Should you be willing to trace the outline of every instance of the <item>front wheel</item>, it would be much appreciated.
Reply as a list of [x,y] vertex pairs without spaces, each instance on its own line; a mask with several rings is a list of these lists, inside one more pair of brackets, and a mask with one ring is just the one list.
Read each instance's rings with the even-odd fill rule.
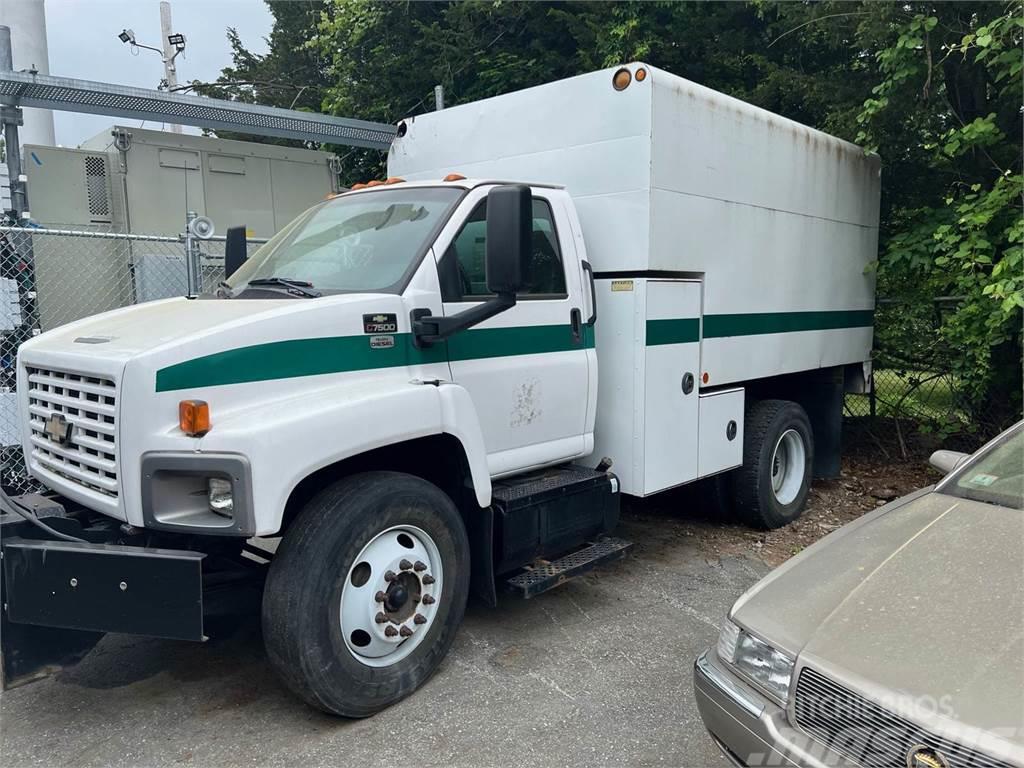
[[368,717],[410,694],[431,676],[449,649],[464,613],[468,593],[469,547],[462,519],[451,500],[437,487],[415,476],[391,472],[374,472],[348,477],[324,490],[309,503],[286,534],[271,565],[264,594],[263,625],[269,661],[290,688],[309,703],[325,711],[349,717]]
[[733,475],[733,490],[736,509],[745,522],[756,527],[770,529],[778,528],[796,520],[803,512],[809,492],[813,457],[813,440],[810,422],[804,409],[795,402],[782,400],[764,400],[753,403],[747,412],[744,431],[743,464]]

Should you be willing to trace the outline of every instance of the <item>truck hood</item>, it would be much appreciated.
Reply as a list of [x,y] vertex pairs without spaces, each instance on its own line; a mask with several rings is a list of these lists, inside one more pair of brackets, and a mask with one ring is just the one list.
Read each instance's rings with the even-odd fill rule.
[[[91,357],[127,359],[136,355],[199,333],[212,331],[224,325],[269,314],[285,314],[310,308],[306,299],[250,300],[192,299],[181,297],[136,305],[89,317],[51,330],[31,342],[32,349],[42,351],[76,352]],[[342,296],[325,299],[333,304],[352,296]]]
[[1020,511],[925,491],[897,502],[829,536],[767,577],[737,602],[733,614],[735,621],[809,665],[873,698],[900,698],[933,701],[940,712],[955,713],[956,722],[991,731],[1024,722],[1024,611],[1024,540]]

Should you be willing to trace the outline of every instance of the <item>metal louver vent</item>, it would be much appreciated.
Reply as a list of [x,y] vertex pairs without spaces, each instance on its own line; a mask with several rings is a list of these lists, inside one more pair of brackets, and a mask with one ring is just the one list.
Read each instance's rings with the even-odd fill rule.
[[107,180],[107,168],[106,159],[102,156],[87,156],[84,160],[84,164],[88,209],[91,216],[104,217],[110,217],[110,204]]

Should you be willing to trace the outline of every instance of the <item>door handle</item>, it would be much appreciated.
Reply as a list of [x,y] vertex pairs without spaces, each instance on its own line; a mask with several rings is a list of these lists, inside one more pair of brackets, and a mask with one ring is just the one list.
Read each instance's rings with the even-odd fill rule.
[[570,313],[570,321],[572,336],[574,343],[578,343],[582,337],[582,315],[581,310],[577,308],[573,308]]
[[589,284],[591,299],[591,305],[592,313],[587,322],[588,325],[595,325],[597,317],[597,305],[596,284],[593,269],[588,261],[582,261],[582,269],[587,273]]

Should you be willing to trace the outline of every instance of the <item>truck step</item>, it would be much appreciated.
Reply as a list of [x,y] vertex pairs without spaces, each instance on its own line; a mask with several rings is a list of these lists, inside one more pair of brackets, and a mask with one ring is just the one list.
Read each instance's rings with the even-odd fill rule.
[[552,561],[540,561],[507,580],[507,584],[523,598],[529,598],[554,588],[604,563],[624,558],[633,547],[633,543],[617,537],[604,537],[586,547]]

